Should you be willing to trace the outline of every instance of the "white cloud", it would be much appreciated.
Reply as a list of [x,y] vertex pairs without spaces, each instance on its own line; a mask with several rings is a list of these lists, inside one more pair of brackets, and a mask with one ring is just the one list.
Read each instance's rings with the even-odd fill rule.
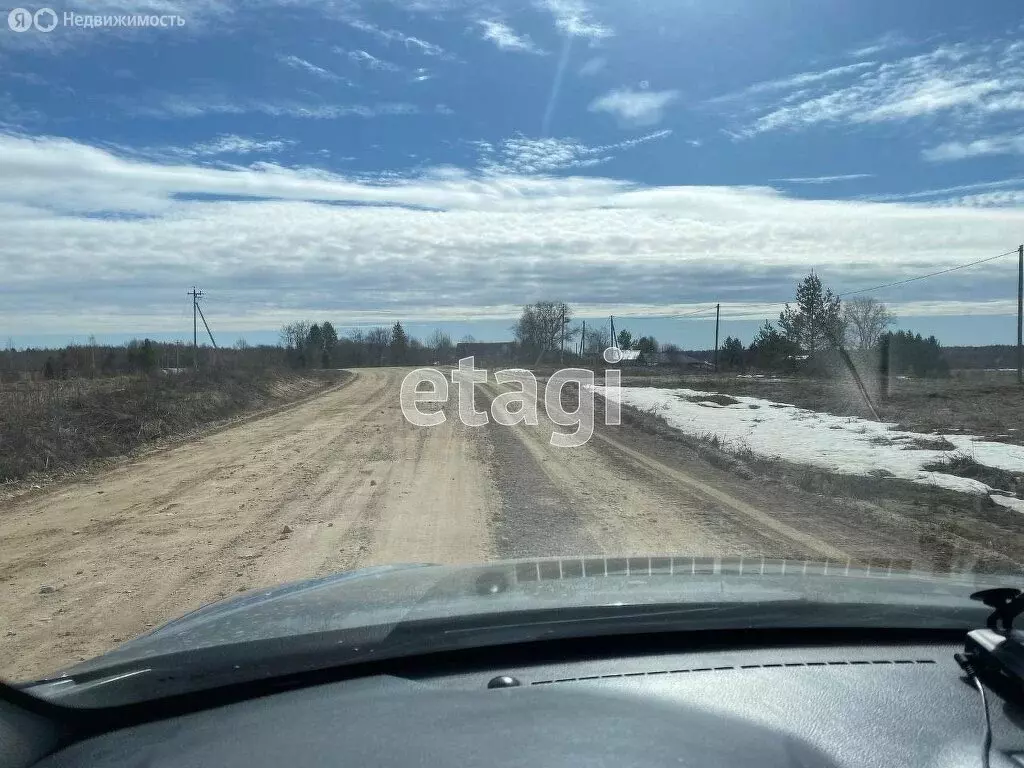
[[592,76],[602,71],[607,65],[607,59],[603,57],[594,57],[589,59],[580,67],[579,72],[580,76]]
[[854,180],[864,178],[870,178],[874,174],[858,173],[853,174],[831,175],[812,177],[797,177],[783,178],[772,180],[796,184],[823,184],[841,181]]
[[210,141],[199,143],[192,146],[190,150],[195,156],[212,156],[222,154],[241,154],[264,153],[277,151],[295,143],[294,141],[277,139],[269,140],[263,140],[233,135],[222,135]]
[[364,50],[347,50],[337,47],[332,50],[341,55],[345,55],[352,62],[361,67],[374,70],[396,72],[400,71],[400,67],[393,63],[376,57]]
[[285,55],[276,57],[281,63],[291,68],[305,71],[321,79],[337,82],[345,79],[322,67],[316,65],[306,60],[294,55]]
[[656,124],[661,121],[665,107],[678,97],[678,92],[674,90],[659,91],[624,89],[613,90],[593,101],[588,108],[590,112],[605,112],[615,115],[625,124],[639,126]]
[[839,78],[874,67],[876,62],[860,62],[855,64],[845,65],[817,72],[804,72],[778,79],[759,82],[738,91],[722,95],[708,100],[707,104],[714,104],[745,100],[754,95],[800,88],[835,78]]
[[477,147],[482,154],[481,169],[494,174],[534,174],[574,168],[592,167],[612,160],[616,151],[627,149],[671,135],[672,131],[665,129],[617,143],[597,146],[588,146],[574,139],[559,139],[553,138],[531,139],[524,137],[515,137],[501,142],[497,148],[486,142],[478,142]]
[[373,104],[318,104],[289,101],[275,101],[238,99],[225,95],[198,94],[194,95],[167,95],[154,104],[141,104],[133,102],[124,106],[131,113],[149,117],[166,118],[195,118],[207,115],[226,114],[237,115],[255,113],[278,117],[286,117],[310,119],[338,119],[352,116],[366,118],[390,115],[406,115],[418,113],[418,108],[412,104],[397,102],[388,102]]
[[613,36],[614,32],[608,27],[592,20],[590,11],[582,0],[539,0],[538,5],[552,14],[555,20],[556,28],[565,36],[588,38],[592,40],[599,40]]
[[365,21],[356,19],[347,21],[351,27],[376,37],[381,40],[390,43],[396,42],[411,50],[415,50],[423,55],[441,58],[453,58],[440,46],[402,32],[398,30],[384,29]]
[[946,117],[955,125],[992,119],[1004,113],[1024,110],[1024,46],[1008,41],[991,41],[983,43],[941,45],[928,52],[889,61],[860,62],[819,72],[806,72],[790,77],[753,84],[742,91],[710,100],[707,105],[738,109],[736,118],[746,123],[734,133],[739,139],[770,131],[803,129],[820,124],[850,125],[902,121],[926,117]]
[[963,193],[973,193],[984,191],[1019,188],[1024,191],[1024,177],[1012,178],[945,187],[936,189],[922,190],[907,193],[885,194],[868,196],[862,199],[874,202],[884,202],[925,200],[938,201],[943,204],[960,199]]
[[870,42],[847,52],[847,55],[853,58],[862,58],[875,55],[881,53],[897,48],[912,45],[913,41],[897,31],[891,31],[884,34]]
[[981,208],[1018,208],[1024,206],[1024,190],[991,191],[990,192],[951,198],[936,202],[935,205],[942,205],[946,206],[953,205]]
[[[477,317],[548,295],[555,285],[566,300],[581,307],[664,307],[707,302],[771,302],[790,296],[794,282],[812,265],[835,290],[849,290],[910,276],[1009,250],[1024,230],[1024,210],[798,199],[761,187],[650,187],[609,178],[533,176],[495,172],[479,175],[455,168],[435,169],[413,178],[355,179],[316,169],[295,169],[266,164],[230,169],[129,159],[66,139],[0,136],[0,227],[0,265],[8,288],[0,319],[9,332],[173,331],[186,325],[177,284],[199,282],[217,298],[217,328],[267,328],[300,317]],[[1010,259],[943,279],[912,283],[879,296],[894,303],[926,302],[933,314],[952,301],[972,306],[1001,299],[1016,264]]]
[[952,161],[981,156],[996,155],[1024,155],[1024,133],[1016,133],[993,136],[966,142],[947,142],[925,150],[921,153],[924,159],[930,161]]
[[519,35],[509,26],[502,21],[494,20],[479,20],[477,23],[480,28],[482,38],[494,43],[501,50],[544,55],[546,52],[537,47],[527,35]]

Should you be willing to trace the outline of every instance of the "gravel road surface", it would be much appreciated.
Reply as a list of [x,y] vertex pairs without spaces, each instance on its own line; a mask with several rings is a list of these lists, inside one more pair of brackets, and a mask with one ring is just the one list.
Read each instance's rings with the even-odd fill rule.
[[[548,442],[553,426],[542,413],[539,425],[466,427],[457,419],[454,387],[445,423],[428,429],[405,422],[398,402],[403,369],[364,369],[343,385],[295,406],[136,460],[85,480],[19,497],[0,506],[0,677],[26,680],[100,653],[185,612],[240,591],[380,563],[409,562],[461,563],[525,556],[686,554],[791,556],[833,560],[925,557],[926,538],[912,521],[793,492],[716,469],[679,446],[629,426],[600,427],[588,445],[574,449],[555,448]],[[500,387],[492,381],[478,390],[477,407],[485,409]]]

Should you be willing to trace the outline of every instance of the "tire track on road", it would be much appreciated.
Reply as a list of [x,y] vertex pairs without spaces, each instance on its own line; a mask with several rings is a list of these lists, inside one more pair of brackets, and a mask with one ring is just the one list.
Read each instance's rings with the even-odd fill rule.
[[[517,435],[561,501],[561,515],[567,510],[586,510],[577,516],[589,530],[597,550],[576,551],[572,554],[644,555],[649,554],[723,554],[779,556],[812,556],[844,561],[852,558],[846,551],[785,523],[724,490],[625,445],[609,435],[607,431],[628,428],[599,426],[588,444],[574,449],[555,448],[548,440],[552,430],[565,431],[546,419],[541,391],[538,395],[539,426],[493,427]],[[491,402],[500,392],[514,391],[513,387],[502,387],[489,381],[482,387]]]

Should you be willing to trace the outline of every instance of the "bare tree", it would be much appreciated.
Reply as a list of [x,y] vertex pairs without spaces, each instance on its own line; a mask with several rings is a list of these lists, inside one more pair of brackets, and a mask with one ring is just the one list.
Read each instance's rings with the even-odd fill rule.
[[571,340],[572,334],[571,326],[572,310],[563,302],[542,301],[524,307],[521,316],[513,329],[516,339],[528,355],[536,354],[538,362],[545,352],[558,349],[565,341]]
[[602,325],[587,327],[584,342],[584,351],[588,354],[601,354],[604,350],[610,346],[610,334],[608,329]]
[[427,347],[433,350],[435,359],[439,362],[446,362],[452,358],[454,351],[454,347],[450,335],[440,329],[435,329],[427,341]]
[[845,322],[847,333],[847,343],[851,346],[863,350],[871,349],[877,346],[884,331],[895,322],[895,316],[885,304],[872,297],[858,297],[843,303],[843,318]]
[[392,339],[392,329],[389,327],[375,327],[366,332],[365,338],[365,342],[367,346],[371,363],[379,365],[384,365],[385,350],[391,347]]
[[282,327],[280,334],[281,341],[283,346],[289,349],[301,349],[305,346],[311,326],[309,322],[303,321],[288,324]]

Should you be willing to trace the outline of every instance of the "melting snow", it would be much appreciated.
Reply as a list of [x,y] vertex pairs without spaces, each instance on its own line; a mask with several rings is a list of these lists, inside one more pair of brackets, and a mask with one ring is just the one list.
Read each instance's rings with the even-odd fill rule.
[[[946,458],[955,451],[963,452],[981,464],[1014,472],[1024,472],[1024,447],[985,441],[971,435],[957,434],[936,435],[895,430],[894,425],[850,417],[843,417],[753,397],[731,396],[738,402],[733,405],[722,405],[706,400],[717,393],[690,390],[641,387],[622,387],[619,400],[643,411],[653,411],[664,417],[669,425],[691,435],[715,434],[727,450],[749,449],[756,454],[810,465],[843,474],[882,474],[973,494],[988,494],[992,489],[982,482],[945,473],[926,470],[921,466]],[[1024,512],[1024,501],[999,497],[998,503]],[[944,439],[954,446],[951,450],[920,447]],[[606,396],[606,387],[593,387],[597,393]]]
[[1024,513],[1024,500],[1000,495],[995,495],[991,495],[991,500],[997,504],[1019,512]]

